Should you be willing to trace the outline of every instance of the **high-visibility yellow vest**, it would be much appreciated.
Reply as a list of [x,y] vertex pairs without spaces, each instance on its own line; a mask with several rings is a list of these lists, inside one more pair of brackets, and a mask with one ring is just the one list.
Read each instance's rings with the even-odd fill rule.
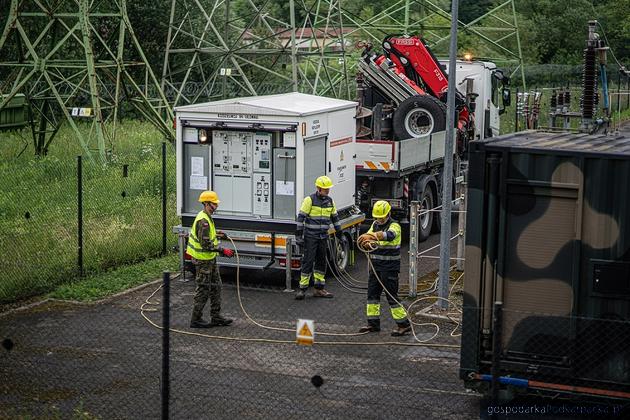
[[202,247],[201,242],[196,231],[198,223],[202,219],[207,221],[209,225],[209,234],[213,245],[213,249],[217,249],[218,245],[218,240],[213,220],[204,211],[200,211],[194,221],[189,236],[188,240],[187,253],[196,260],[213,260],[218,254],[217,252],[204,250]]
[[385,224],[379,225],[375,220],[367,233],[372,233],[380,231],[393,231],[395,235],[394,239],[390,241],[384,240],[378,241],[378,248],[369,254],[369,256],[376,270],[391,270],[395,271],[400,269],[400,265],[401,229],[400,225],[390,218]]
[[328,237],[328,231],[332,223],[335,231],[340,231],[340,229],[337,210],[333,200],[329,196],[321,197],[315,193],[306,197],[303,201],[297,219],[297,230],[305,230],[305,235],[324,239]]

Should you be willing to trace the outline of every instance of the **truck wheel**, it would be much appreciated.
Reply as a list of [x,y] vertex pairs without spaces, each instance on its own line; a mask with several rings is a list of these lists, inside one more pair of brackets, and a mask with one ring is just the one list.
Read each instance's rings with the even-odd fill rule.
[[436,98],[428,95],[418,95],[406,99],[399,105],[394,114],[393,121],[393,128],[395,137],[399,140],[424,137],[430,135],[431,133],[445,130],[446,124],[446,106]]
[[431,233],[434,222],[434,212],[426,211],[434,208],[434,201],[431,188],[426,184],[421,194],[419,194],[418,199],[420,203],[420,214],[418,222],[418,233],[419,231],[418,240],[419,242],[423,242],[427,240]]
[[350,242],[347,236],[348,235],[344,235],[342,240],[333,240],[332,244],[337,247],[333,255],[330,255],[329,261],[332,261],[331,266],[335,274],[339,275],[348,268],[349,263],[350,259]]

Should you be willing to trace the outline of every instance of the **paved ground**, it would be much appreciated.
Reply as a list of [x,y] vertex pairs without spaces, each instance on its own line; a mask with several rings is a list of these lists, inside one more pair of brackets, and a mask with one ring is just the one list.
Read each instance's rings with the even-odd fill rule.
[[[233,271],[224,271],[224,314],[236,319],[233,326],[200,331],[187,328],[194,290],[193,282],[173,278],[171,290],[170,412],[173,418],[267,418],[467,419],[478,418],[487,411],[478,395],[464,389],[458,376],[459,360],[459,337],[450,336],[455,324],[438,321],[439,334],[434,339],[435,325],[416,326],[417,340],[431,340],[423,346],[411,337],[395,338],[389,336],[393,323],[384,304],[382,333],[366,335],[326,335],[322,333],[353,334],[363,324],[365,294],[348,291],[330,276],[328,288],[336,294],[333,300],[325,300],[308,297],[303,301],[295,301],[292,294],[283,292],[284,274],[241,272],[239,288]],[[0,418],[160,418],[161,344],[161,292],[154,283],[142,289],[95,305],[80,305],[52,302],[0,317],[0,338],[4,339],[0,359]],[[295,345],[295,322],[299,317],[316,321],[316,344],[312,346]],[[358,284],[365,279],[365,260],[361,256],[350,273]],[[422,259],[420,274],[429,273],[437,268],[437,259]],[[422,246],[427,249],[440,239],[434,235]],[[260,327],[246,317],[243,310],[258,323],[276,330]],[[401,276],[404,283],[408,275],[404,267]],[[517,418],[553,418],[537,415]]]
[[[450,337],[454,324],[440,321],[441,331],[430,343],[444,346],[415,346],[413,337],[394,338],[388,335],[393,323],[384,304],[383,332],[367,336],[324,335],[320,333],[353,334],[363,324],[365,294],[350,292],[330,277],[328,287],[336,296],[331,301],[309,297],[303,301],[295,301],[292,294],[283,293],[283,274],[241,272],[241,288],[236,288],[234,272],[224,271],[224,314],[236,319],[232,327],[208,329],[205,335],[189,335],[198,331],[187,328],[194,289],[193,281],[172,280],[171,313],[173,332],[171,338],[171,412],[174,418],[299,418],[479,418],[479,396],[465,391],[457,375],[459,360],[458,337]],[[160,416],[161,331],[150,323],[161,324],[161,291],[150,297],[157,284],[103,303],[86,305],[52,302],[0,317],[0,334],[5,340],[0,355],[0,418],[21,416],[65,418],[82,413],[105,418],[156,418]],[[294,345],[296,318],[315,319],[317,335],[315,346]],[[358,282],[365,281],[365,260],[361,256],[350,273]],[[417,326],[416,333],[419,340],[430,339],[436,330],[434,326]],[[259,327],[245,317],[238,300],[238,290],[244,310],[259,323],[288,331],[271,330]],[[437,260],[422,260],[422,274],[437,268]],[[440,240],[434,235],[424,246],[431,246]],[[318,389],[314,385],[319,377],[324,382]],[[146,302],[145,310],[142,314],[139,307]]]

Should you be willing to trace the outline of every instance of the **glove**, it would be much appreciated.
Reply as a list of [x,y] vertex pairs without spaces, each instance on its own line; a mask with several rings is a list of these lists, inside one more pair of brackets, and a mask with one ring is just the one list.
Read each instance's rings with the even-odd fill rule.
[[230,249],[225,248],[221,248],[220,251],[221,252],[223,256],[230,258],[234,255],[234,251]]
[[375,234],[371,233],[366,233],[361,235],[360,235],[357,241],[357,244],[361,250],[372,250],[376,248],[376,243],[377,239]]

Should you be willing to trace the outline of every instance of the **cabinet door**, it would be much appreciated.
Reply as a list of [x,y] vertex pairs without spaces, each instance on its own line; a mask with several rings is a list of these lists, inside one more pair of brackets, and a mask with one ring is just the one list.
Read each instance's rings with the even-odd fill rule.
[[326,158],[326,136],[321,136],[305,139],[304,150],[304,194],[305,196],[313,192],[315,188],[315,180],[322,175],[327,175]]
[[294,220],[296,216],[296,210],[295,206],[296,200],[295,193],[296,195],[296,158],[295,149],[291,148],[277,148],[273,150],[274,159],[273,164],[273,217],[276,219],[285,219]]

